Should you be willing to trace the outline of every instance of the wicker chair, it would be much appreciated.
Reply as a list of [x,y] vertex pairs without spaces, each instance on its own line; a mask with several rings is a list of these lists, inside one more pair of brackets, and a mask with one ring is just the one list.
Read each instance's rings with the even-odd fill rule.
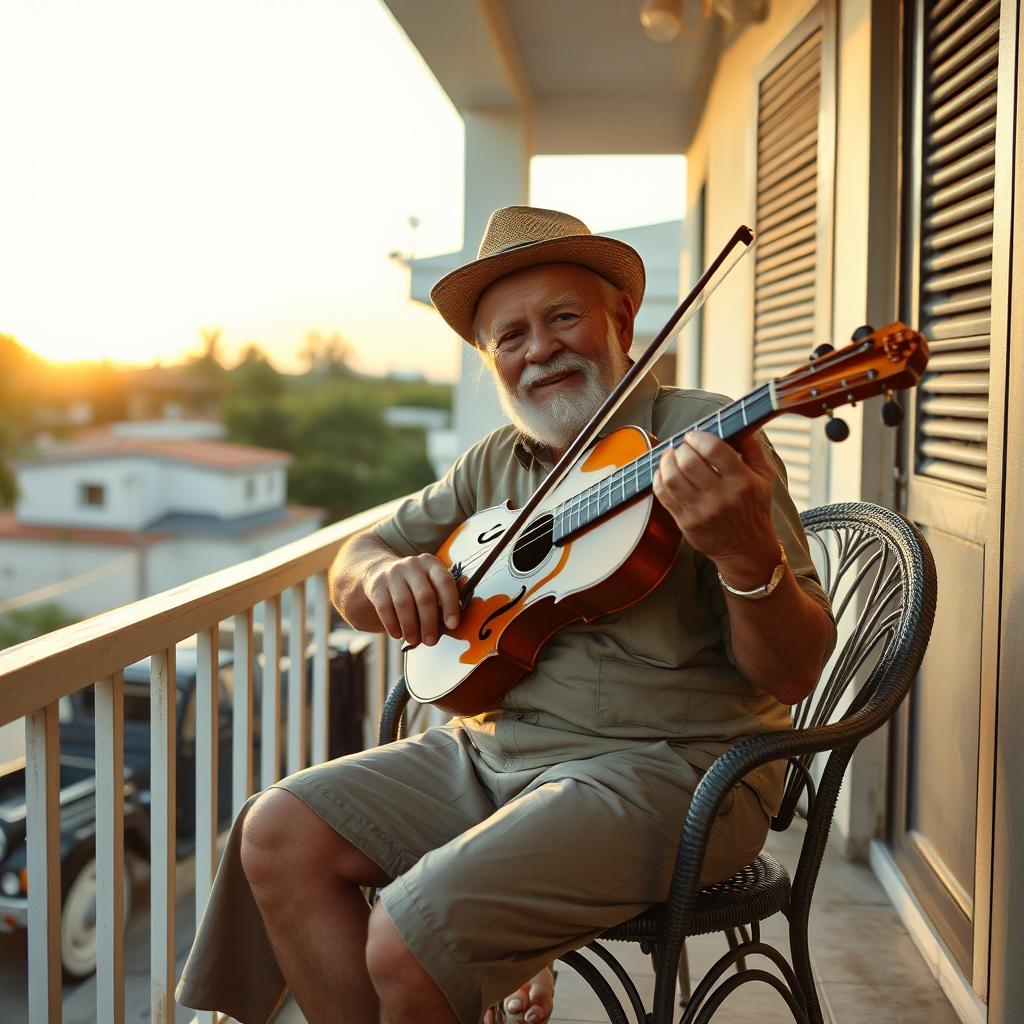
[[[921,534],[899,514],[869,503],[847,503],[812,509],[801,516],[839,627],[839,643],[814,693],[794,709],[794,731],[748,736],[718,758],[699,783],[680,837],[674,875],[667,901],[612,929],[586,947],[591,958],[576,950],[560,958],[583,977],[601,1000],[613,1024],[628,1024],[628,1014],[604,972],[618,979],[638,1024],[669,1024],[675,1014],[677,979],[682,981],[682,1024],[705,1024],[736,987],[756,980],[776,988],[798,1024],[823,1024],[812,976],[807,930],[810,905],[843,776],[858,741],[888,721],[908,691],[920,665],[930,635],[936,599],[936,574],[931,554]],[[808,823],[794,880],[767,852],[725,882],[699,890],[696,885],[716,811],[731,788],[756,766],[781,758],[789,761],[782,804],[771,828],[787,830],[801,804]],[[652,1012],[648,1012],[630,977],[603,942],[634,941],[653,959],[656,978]],[[685,937],[722,931],[730,946],[693,992],[689,992]],[[402,734],[408,694],[401,679],[389,695],[381,721],[380,740],[387,743]],[[778,949],[760,940],[759,922],[779,912],[788,918],[792,964]],[[779,974],[746,966],[746,959],[760,954],[774,964]],[[819,775],[812,769],[816,753],[830,752]]]

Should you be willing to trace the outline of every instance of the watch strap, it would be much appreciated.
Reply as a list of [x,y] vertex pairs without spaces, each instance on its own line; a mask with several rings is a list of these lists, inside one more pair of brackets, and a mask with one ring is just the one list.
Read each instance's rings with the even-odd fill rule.
[[726,591],[734,596],[750,600],[761,600],[771,595],[780,583],[785,573],[787,561],[784,547],[780,543],[780,562],[774,569],[768,581],[764,584],[750,590],[741,590],[730,585],[723,577],[719,570],[718,577],[720,584]]

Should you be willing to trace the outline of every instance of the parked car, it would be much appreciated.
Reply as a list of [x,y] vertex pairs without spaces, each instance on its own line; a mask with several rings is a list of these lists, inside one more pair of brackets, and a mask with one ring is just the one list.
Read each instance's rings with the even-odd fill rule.
[[[82,979],[95,971],[96,958],[95,760],[62,753],[60,761],[61,963],[67,979]],[[0,931],[9,932],[27,928],[28,885],[26,831],[25,759],[21,757],[0,767]],[[124,832],[127,863],[125,874],[125,920],[129,917],[132,899],[132,863],[148,859],[149,821],[129,772],[124,785]]]
[[[94,972],[96,961],[95,922],[95,694],[90,685],[60,700],[62,867],[62,964],[66,976],[78,980]],[[130,865],[141,867],[149,858],[149,811],[151,800],[150,658],[129,665],[124,671],[125,845]],[[330,692],[329,757],[334,757],[361,748],[366,672],[366,637],[341,629],[331,634],[328,677]],[[196,698],[197,648],[187,642],[176,649],[176,851],[185,856],[194,850],[196,815]],[[24,761],[21,757],[0,780],[0,930],[11,931],[27,926]],[[218,821],[225,826],[232,816],[233,658],[231,651],[218,652]],[[259,718],[262,657],[254,665],[254,757],[259,755]],[[287,706],[289,662],[287,656],[281,660],[282,710]],[[304,675],[308,700],[312,692],[312,658],[307,656]],[[132,870],[126,870],[125,915],[130,913]]]
[[[181,644],[176,651],[176,831],[178,853],[189,853],[194,845],[196,816],[195,789],[197,649],[194,644]],[[150,661],[147,657],[124,669],[124,759],[126,770],[131,770],[144,806],[149,808],[151,778]],[[232,653],[221,650],[218,654],[218,819],[223,825],[231,815],[231,754],[233,679]],[[59,727],[61,750],[88,759],[95,758],[95,719],[94,688],[89,686],[64,699]]]

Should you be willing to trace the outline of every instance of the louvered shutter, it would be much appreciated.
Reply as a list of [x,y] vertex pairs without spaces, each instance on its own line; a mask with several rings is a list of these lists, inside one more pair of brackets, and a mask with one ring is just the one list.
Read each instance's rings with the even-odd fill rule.
[[[806,360],[815,340],[819,246],[819,179],[818,126],[821,101],[822,31],[818,26],[760,80],[758,105],[756,225],[759,237],[755,252],[755,279],[753,373],[755,385],[787,372]],[[784,416],[772,422],[768,434],[787,467],[791,494],[802,508],[811,502],[811,420],[797,416]]]
[[999,0],[943,0],[925,5],[924,86],[920,228],[920,327],[931,342],[932,360],[919,389],[915,463],[918,474],[986,490],[994,191]]

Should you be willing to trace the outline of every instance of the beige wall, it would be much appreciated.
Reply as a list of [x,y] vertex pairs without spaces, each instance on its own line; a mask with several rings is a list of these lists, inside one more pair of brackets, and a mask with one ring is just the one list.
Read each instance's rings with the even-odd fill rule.
[[[869,242],[878,247],[878,234],[885,234],[884,211],[870,191],[879,186],[878,173],[871,173],[872,65],[871,0],[846,0],[837,6],[836,134],[835,189],[831,326],[832,341],[842,344],[859,324],[870,322],[869,309],[881,320],[891,318],[892,286],[886,275],[873,274]],[[687,216],[695,212],[701,187],[706,184],[705,258],[717,251],[741,221],[755,227],[756,80],[762,64],[816,5],[805,0],[776,0],[766,23],[746,29],[724,52],[688,157]],[[752,387],[753,259],[745,259],[704,309],[703,383],[706,388],[736,396]],[[828,501],[885,499],[891,472],[894,439],[878,427],[877,401],[864,417],[862,406],[842,412],[852,431],[849,441],[828,448]],[[881,833],[885,805],[884,736],[863,743],[849,772],[836,816],[838,832],[848,854],[862,857],[872,836]],[[689,252],[683,262],[689,278],[704,261],[699,253]],[[876,116],[879,103],[879,83],[874,81]],[[690,384],[681,366],[679,384]]]

